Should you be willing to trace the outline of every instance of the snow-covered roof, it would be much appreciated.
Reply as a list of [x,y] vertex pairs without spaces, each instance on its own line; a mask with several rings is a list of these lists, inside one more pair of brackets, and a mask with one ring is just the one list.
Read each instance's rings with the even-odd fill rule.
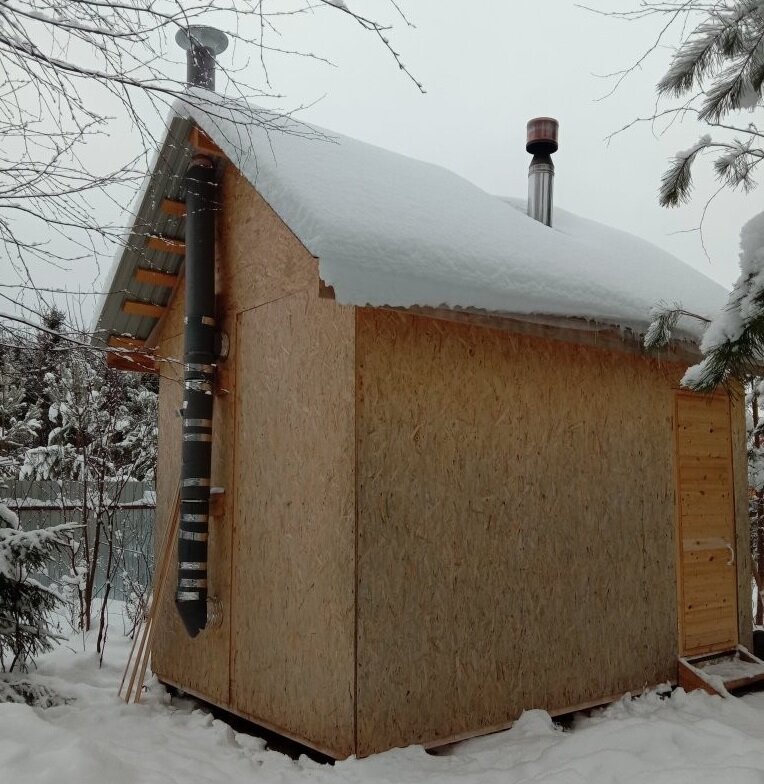
[[[319,262],[320,276],[341,303],[374,306],[471,308],[506,314],[580,317],[644,332],[650,321],[650,311],[657,303],[679,303],[686,310],[708,317],[718,312],[727,298],[722,287],[666,251],[625,232],[555,209],[553,229],[526,216],[523,201],[495,197],[450,171],[327,130],[290,121],[281,121],[244,103],[210,103],[206,98],[176,105],[176,112],[188,114],[217,144]],[[702,331],[702,324],[687,320],[679,331],[697,340]]]
[[[133,273],[140,264],[176,273],[181,259],[147,249],[145,242],[150,232],[182,237],[183,219],[167,218],[160,209],[162,198],[182,199],[182,174],[190,155],[185,139],[193,123],[201,127],[318,260],[320,276],[341,303],[361,306],[422,307],[477,310],[516,317],[577,318],[645,333],[653,306],[668,303],[705,317],[715,317],[728,297],[722,287],[669,253],[637,237],[556,208],[552,229],[526,216],[524,200],[501,198],[488,193],[451,171],[230,99],[195,89],[187,100],[176,102],[164,145],[138,199],[135,224],[124,250],[115,263],[107,295],[96,318],[98,339],[127,334],[144,339],[153,331],[154,319],[123,312],[126,297],[166,304],[169,290],[135,290]],[[703,332],[703,322],[683,318],[674,334],[698,342]]]

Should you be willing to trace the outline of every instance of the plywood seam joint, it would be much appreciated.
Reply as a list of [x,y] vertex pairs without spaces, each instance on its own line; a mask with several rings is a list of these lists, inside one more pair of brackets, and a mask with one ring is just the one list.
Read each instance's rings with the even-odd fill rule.
[[275,298],[247,308],[244,308],[237,312],[237,316],[275,303],[288,298],[305,292],[309,292],[312,290],[312,286],[304,286],[300,288],[281,295]]
[[353,692],[353,738],[354,753],[358,755],[358,673],[359,631],[359,515],[359,472],[358,468],[359,408],[359,381],[360,377],[358,347],[358,312],[356,308],[353,315],[354,333],[353,353],[354,357],[354,382],[355,386],[353,398],[354,404],[354,484],[354,623]]

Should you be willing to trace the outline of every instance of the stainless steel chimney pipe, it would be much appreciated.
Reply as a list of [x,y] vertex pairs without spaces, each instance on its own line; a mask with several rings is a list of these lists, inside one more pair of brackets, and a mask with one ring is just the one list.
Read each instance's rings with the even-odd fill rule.
[[531,217],[548,226],[552,226],[553,214],[553,189],[555,168],[550,155],[558,150],[558,121],[547,116],[531,119],[527,124],[527,135],[526,150],[534,156],[529,167],[527,214]]

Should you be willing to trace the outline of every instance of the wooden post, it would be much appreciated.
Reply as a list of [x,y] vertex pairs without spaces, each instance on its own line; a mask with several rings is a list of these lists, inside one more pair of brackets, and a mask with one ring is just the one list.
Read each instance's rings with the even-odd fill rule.
[[[755,517],[754,524],[757,541],[755,569],[758,577],[756,581],[758,586],[764,585],[764,493],[760,490],[755,490]],[[752,381],[751,408],[755,451],[759,451],[761,447],[761,437],[757,431],[760,420],[760,415],[758,403],[758,394],[757,390],[759,379],[755,378]],[[760,626],[764,624],[764,602],[759,589],[757,596],[755,618],[755,625]]]

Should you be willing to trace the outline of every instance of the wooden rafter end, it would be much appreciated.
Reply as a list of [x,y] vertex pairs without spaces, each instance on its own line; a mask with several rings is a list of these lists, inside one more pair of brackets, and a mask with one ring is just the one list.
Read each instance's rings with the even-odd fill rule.
[[164,214],[174,217],[185,217],[187,213],[186,203],[182,201],[166,198],[161,201],[160,208]]
[[123,304],[122,308],[123,312],[129,315],[135,315],[150,318],[160,319],[164,315],[166,308],[162,306],[152,303],[133,300],[126,300]]
[[175,255],[185,255],[186,247],[185,242],[172,238],[156,235],[152,235],[148,237],[146,244],[147,249],[168,253]]
[[178,282],[179,276],[175,274],[143,267],[140,267],[135,270],[134,277],[137,282],[159,287],[170,288],[174,289]]
[[107,345],[115,351],[108,352],[106,358],[108,367],[124,371],[144,373],[155,373],[159,371],[153,351],[145,351],[145,341],[133,337],[112,335],[107,339]]
[[189,142],[196,152],[213,157],[224,157],[224,153],[212,140],[206,133],[196,126],[194,126],[189,135]]

